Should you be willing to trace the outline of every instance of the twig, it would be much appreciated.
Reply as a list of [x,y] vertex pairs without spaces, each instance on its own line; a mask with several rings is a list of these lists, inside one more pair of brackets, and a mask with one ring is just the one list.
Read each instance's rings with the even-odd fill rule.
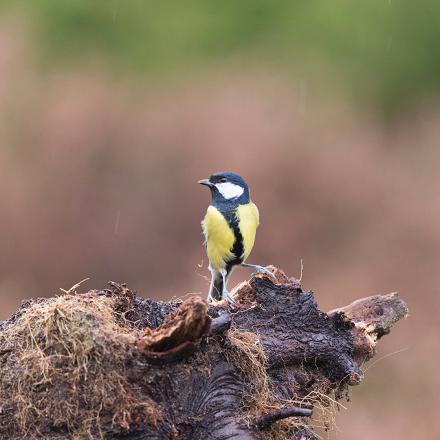
[[254,424],[256,428],[261,430],[266,428],[276,422],[283,419],[293,417],[310,417],[313,413],[312,409],[296,407],[290,407],[281,409],[270,413],[260,417],[255,420]]
[[409,350],[409,347],[406,347],[401,349],[387,354],[380,357],[373,362],[365,368],[364,373],[366,372],[376,364],[380,361],[387,358],[392,356],[406,351]]
[[303,259],[301,257],[300,262],[300,266],[301,268],[299,281],[302,282],[303,273],[304,267],[303,263]]
[[61,291],[66,294],[70,294],[74,292],[80,285],[89,280],[90,280],[90,278],[86,278],[73,285],[70,289],[66,290],[62,288],[60,288]]

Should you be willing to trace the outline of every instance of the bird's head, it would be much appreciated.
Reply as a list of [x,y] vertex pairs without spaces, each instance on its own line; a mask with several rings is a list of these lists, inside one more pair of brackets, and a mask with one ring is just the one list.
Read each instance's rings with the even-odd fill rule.
[[249,189],[243,178],[237,174],[232,172],[219,172],[211,175],[209,179],[201,179],[198,183],[208,186],[211,190],[213,202],[217,203],[234,202],[244,204],[249,202]]

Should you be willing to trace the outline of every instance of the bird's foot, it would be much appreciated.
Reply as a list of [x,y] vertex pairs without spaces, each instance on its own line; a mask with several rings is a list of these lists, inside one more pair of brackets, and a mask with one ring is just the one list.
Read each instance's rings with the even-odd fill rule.
[[254,272],[250,275],[254,276],[257,274],[264,274],[269,276],[274,280],[276,281],[276,278],[274,274],[266,267],[258,265],[244,263],[240,264],[245,267],[248,267],[254,269]]
[[276,278],[275,276],[270,270],[263,266],[257,266],[256,265],[255,270],[252,274],[252,276],[254,276],[260,273],[260,274],[264,274],[267,275],[273,279],[276,280]]
[[222,299],[226,300],[228,303],[232,305],[235,304],[235,301],[228,291],[225,289],[224,288],[222,295]]

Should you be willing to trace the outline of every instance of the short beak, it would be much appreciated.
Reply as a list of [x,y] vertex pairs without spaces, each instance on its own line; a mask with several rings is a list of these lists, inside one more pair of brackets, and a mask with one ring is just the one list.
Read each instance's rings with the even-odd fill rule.
[[202,179],[197,182],[200,184],[205,185],[211,187],[212,185],[212,184],[209,179]]

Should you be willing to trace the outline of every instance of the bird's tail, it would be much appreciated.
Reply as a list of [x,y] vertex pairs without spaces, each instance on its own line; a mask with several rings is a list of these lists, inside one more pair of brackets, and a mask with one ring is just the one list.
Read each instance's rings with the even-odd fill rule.
[[220,272],[216,271],[212,269],[211,272],[211,282],[209,291],[208,296],[208,300],[214,300],[218,301],[222,299],[222,297],[224,286],[223,278]]

